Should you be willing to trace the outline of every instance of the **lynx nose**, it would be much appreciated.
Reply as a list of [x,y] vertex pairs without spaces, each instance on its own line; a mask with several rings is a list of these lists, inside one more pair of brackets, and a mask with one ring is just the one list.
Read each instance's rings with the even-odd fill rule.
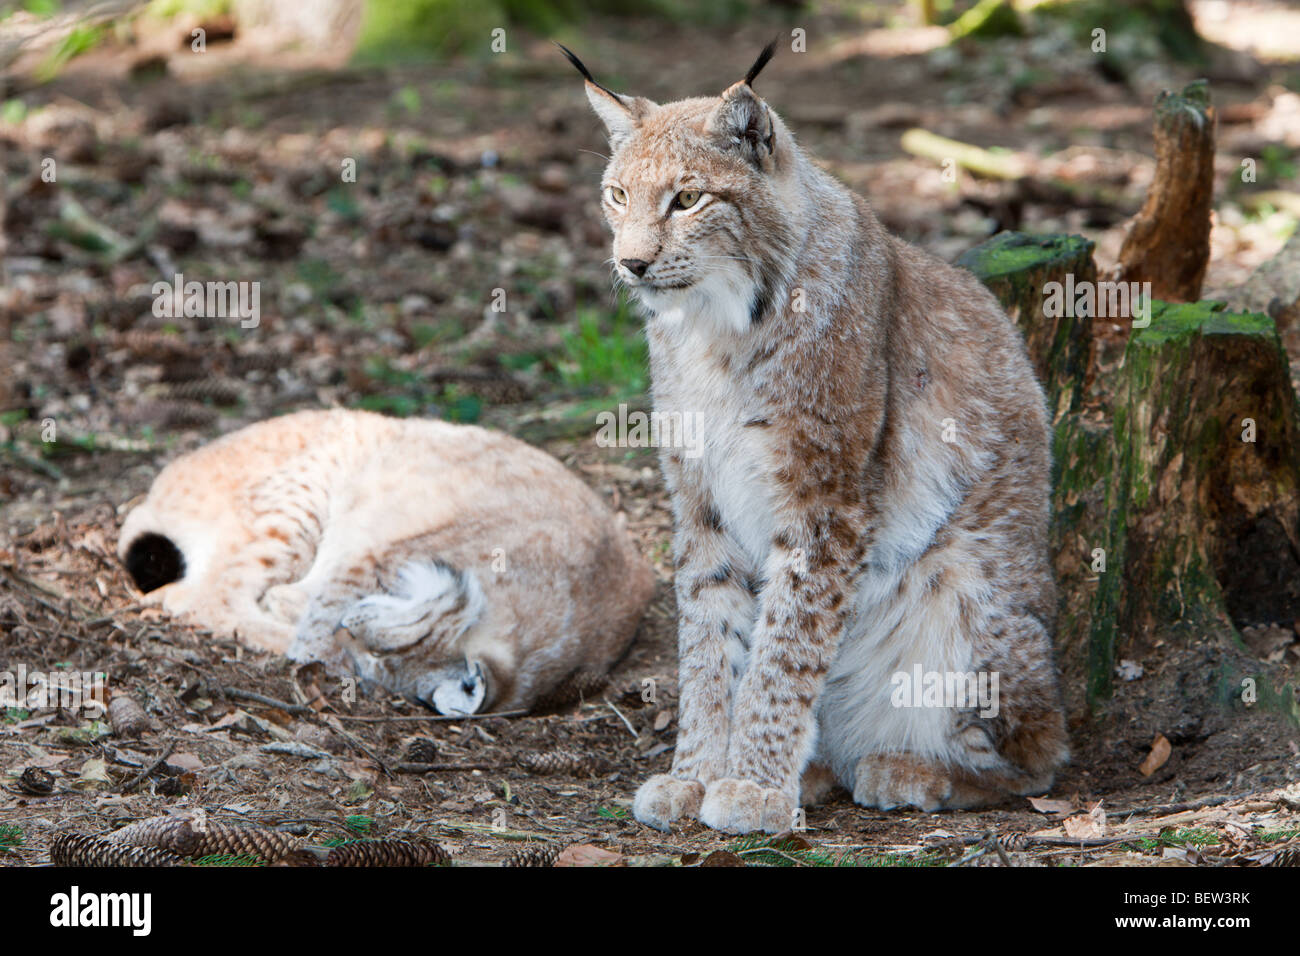
[[651,263],[641,259],[621,259],[620,264],[639,278],[644,276]]

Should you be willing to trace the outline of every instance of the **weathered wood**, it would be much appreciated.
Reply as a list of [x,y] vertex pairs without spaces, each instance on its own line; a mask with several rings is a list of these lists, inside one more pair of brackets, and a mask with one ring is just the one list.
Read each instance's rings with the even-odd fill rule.
[[1209,256],[1215,144],[1215,115],[1206,81],[1198,80],[1188,85],[1181,93],[1162,92],[1155,103],[1155,128],[1156,172],[1145,202],[1124,239],[1119,258],[1118,278],[1122,281],[1151,282],[1154,297],[1177,302],[1191,302],[1199,298]]
[[995,153],[977,146],[950,139],[920,128],[913,128],[904,132],[900,139],[900,146],[909,153],[941,163],[950,161],[979,175],[991,178],[1013,180],[1023,177],[1028,174],[1028,167],[1023,159],[1013,154]]
[[[1220,303],[1152,304],[1148,326],[1133,328],[1121,365],[1090,382],[1079,330],[1090,324],[1089,316],[1062,316],[1053,326],[1040,313],[1045,283],[1092,275],[1090,252],[1076,237],[1026,237],[1001,235],[963,258],[1019,321],[1054,408],[1053,557],[1061,593],[1057,643],[1068,703],[1074,713],[1096,712],[1112,694],[1115,668],[1122,653],[1137,659],[1159,640],[1217,639],[1223,649],[1241,645],[1236,627],[1266,621],[1292,621],[1300,612],[1300,435],[1295,398],[1273,320],[1264,314],[1231,312]],[[1016,252],[1017,262],[997,251]]]
[[1092,256],[1094,242],[1080,236],[1034,236],[1006,231],[967,251],[956,262],[976,274],[1004,305],[1024,336],[1036,373],[1048,392],[1049,408],[1058,413],[1075,408],[1090,379],[1092,355],[1092,315],[1047,315],[1044,310],[1047,286],[1054,281],[1079,287],[1098,278]]

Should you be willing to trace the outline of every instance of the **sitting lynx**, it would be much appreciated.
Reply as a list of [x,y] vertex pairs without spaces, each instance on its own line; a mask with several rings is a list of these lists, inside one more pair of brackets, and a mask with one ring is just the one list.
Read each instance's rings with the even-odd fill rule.
[[[566,50],[585,79],[589,102],[608,129],[612,154],[603,178],[602,209],[613,230],[614,269],[645,309],[656,412],[695,416],[703,454],[663,448],[660,456],[674,511],[679,617],[679,734],[671,772],[650,778],[635,795],[634,816],[660,829],[684,815],[729,832],[788,829],[800,800],[834,779],[868,807],[966,808],[1047,788],[1068,750],[1051,637],[1057,600],[1049,560],[1049,430],[1044,398],[1016,329],[975,278],[887,234],[865,202],[815,165],[751,85],[775,48],[767,48],[746,76],[719,96],[661,104],[608,91]],[[930,694],[937,678],[940,690],[992,687],[991,700]]]
[[146,500],[124,520],[118,551],[135,583],[175,615],[300,661],[319,660],[448,713],[529,708],[567,680],[602,676],[627,648],[653,588],[653,576],[621,525],[594,493],[550,456],[500,433],[438,421],[392,419],[369,413],[337,410],[302,412],[252,425],[171,462],[156,479]]

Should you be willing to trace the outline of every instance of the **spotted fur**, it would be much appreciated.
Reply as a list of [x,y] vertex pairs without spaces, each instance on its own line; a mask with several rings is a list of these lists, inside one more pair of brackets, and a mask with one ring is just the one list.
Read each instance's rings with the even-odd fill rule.
[[653,575],[617,519],[594,494],[555,459],[510,437],[475,427],[338,410],[302,412],[249,426],[178,459],[162,470],[146,498],[124,521],[118,549],[138,585],[170,612],[250,644],[304,661],[317,660],[447,713],[529,708],[575,674],[601,675],[624,653],[653,589]]
[[[744,79],[719,95],[664,104],[615,94],[587,79],[587,97],[609,131],[613,152],[604,174],[602,207],[613,232],[613,268],[646,312],[656,411],[699,415],[704,453],[694,459],[664,448],[660,458],[673,505],[679,624],[680,727],[672,771],[646,781],[633,802],[637,819],[662,829],[684,814],[731,832],[786,829],[799,805],[801,779],[837,781],[865,806],[935,809],[977,805],[1046,788],[1068,751],[1051,638],[1056,600],[1048,558],[1049,430],[1044,398],[1017,332],[992,296],[973,277],[887,234],[865,201],[813,164],[752,84],[770,49]],[[1001,708],[986,718],[969,709],[893,707],[891,676],[919,665],[931,672],[998,671]]]

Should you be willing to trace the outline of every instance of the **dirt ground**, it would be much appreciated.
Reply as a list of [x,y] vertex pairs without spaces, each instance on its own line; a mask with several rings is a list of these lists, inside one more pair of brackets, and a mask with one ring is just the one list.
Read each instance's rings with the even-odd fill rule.
[[[274,60],[236,40],[195,58],[168,36],[161,61],[142,44],[96,49],[41,87],[11,76],[0,100],[22,99],[26,112],[0,118],[0,162],[8,176],[6,280],[0,310],[0,669],[100,671],[144,706],[154,726],[137,740],[61,709],[0,709],[0,866],[45,863],[51,838],[62,832],[98,833],[167,810],[202,807],[217,817],[291,829],[312,843],[414,832],[439,841],[461,865],[500,863],[525,844],[606,850],[605,862],[901,865],[1278,864],[1300,844],[1300,729],[1276,715],[1203,711],[1205,694],[1157,677],[1197,672],[1197,646],[1153,648],[1109,720],[1071,714],[1076,756],[1045,801],[941,815],[863,810],[842,794],[807,812],[807,829],[775,851],[688,822],[669,836],[636,824],[628,809],[637,783],[670,765],[676,701],[668,507],[653,454],[595,444],[592,410],[646,399],[636,335],[614,307],[596,198],[604,142],[571,70],[546,42],[527,40],[502,57],[380,69],[343,68],[300,55]],[[334,680],[172,621],[144,605],[114,556],[119,520],[169,458],[214,436],[276,413],[333,404],[480,421],[543,445],[620,508],[659,574],[659,592],[632,650],[603,689],[566,708],[527,717],[436,718],[409,702],[370,696],[347,704]],[[1099,264],[1109,264],[1150,177],[1150,102],[1194,75],[1162,62],[1116,83],[1059,40],[1012,39],[977,48],[936,47],[926,30],[884,30],[871,23],[806,16],[811,53],[778,57],[761,88],[816,156],[872,200],[888,227],[950,259],[1000,228],[1081,232],[1097,240]],[[1238,201],[1230,182],[1243,157],[1268,155],[1272,189],[1300,189],[1300,61],[1223,54],[1211,76],[1220,115],[1221,182],[1207,292],[1233,289],[1282,246],[1295,215]],[[608,85],[662,99],[724,88],[771,36],[777,20],[721,30],[629,21],[589,22],[569,42]],[[1107,200],[1082,208],[965,175],[947,184],[934,163],[903,153],[898,135],[908,126],[1018,153],[1050,174],[1106,190]],[[154,318],[150,284],[172,275],[261,281],[262,318],[255,330],[231,320]],[[1206,34],[1246,46],[1251,13],[1272,38],[1287,7],[1239,4],[1230,24],[1209,3],[1196,5]],[[524,769],[530,752],[585,754],[585,766],[544,775]],[[1260,657],[1296,648],[1295,622],[1249,622],[1278,629],[1260,635]],[[18,779],[28,767],[50,771],[54,791],[33,795]],[[1160,733],[1171,752],[1149,775],[1138,770]],[[40,161],[57,160],[57,184],[39,182]],[[357,183],[341,184],[338,170],[355,159]],[[653,50],[691,68],[664,69]],[[509,307],[491,311],[498,288]]]

